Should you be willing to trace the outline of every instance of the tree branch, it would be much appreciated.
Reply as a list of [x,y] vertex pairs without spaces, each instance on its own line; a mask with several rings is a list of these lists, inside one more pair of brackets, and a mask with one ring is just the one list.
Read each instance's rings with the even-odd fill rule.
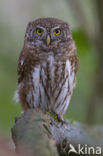
[[[101,128],[100,129],[102,133],[101,134],[98,139],[97,135],[99,131],[99,130],[97,132],[97,128],[91,127],[86,126],[76,122],[72,125],[69,121],[65,121],[62,125],[62,123],[55,120],[51,116],[47,114],[43,114],[42,112],[34,110],[28,110],[16,123],[13,127],[12,130],[12,137],[16,147],[16,151],[19,155],[20,156],[58,156],[58,155],[62,156],[69,155],[70,144],[77,150],[79,144],[82,146],[88,145],[86,146],[91,147],[96,147],[96,145],[101,146],[102,148],[103,144],[103,127]],[[70,154],[74,155],[74,152]]]

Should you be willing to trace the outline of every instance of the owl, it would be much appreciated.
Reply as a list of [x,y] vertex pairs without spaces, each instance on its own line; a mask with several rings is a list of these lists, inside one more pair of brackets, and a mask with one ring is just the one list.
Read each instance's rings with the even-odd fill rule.
[[69,24],[61,20],[54,18],[40,18],[30,23],[28,23],[28,24],[25,35],[24,44],[23,48],[20,54],[18,65],[18,85],[16,93],[16,97],[21,104],[24,111],[30,108],[39,109],[40,109],[44,112],[49,112],[47,111],[53,112],[62,118],[63,115],[66,111],[68,107],[76,82],[76,75],[78,67],[78,61],[75,43],[73,39],[72,38],[72,33]]

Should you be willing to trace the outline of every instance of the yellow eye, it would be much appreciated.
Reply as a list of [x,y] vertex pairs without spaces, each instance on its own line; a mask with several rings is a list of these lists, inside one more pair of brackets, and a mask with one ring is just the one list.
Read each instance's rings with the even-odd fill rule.
[[61,34],[61,30],[60,29],[56,29],[55,31],[54,29],[54,34],[57,36]]
[[42,35],[43,31],[42,29],[38,28],[37,28],[36,32],[39,36]]

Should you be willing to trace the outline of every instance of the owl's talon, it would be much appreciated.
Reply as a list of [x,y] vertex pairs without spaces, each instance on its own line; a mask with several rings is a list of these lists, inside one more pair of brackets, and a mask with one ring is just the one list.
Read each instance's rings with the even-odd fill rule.
[[62,116],[57,114],[57,118],[58,122],[61,122],[61,124],[64,120]]
[[64,126],[62,125],[67,125],[68,124],[67,120],[62,120],[61,125]]
[[61,126],[69,124],[68,123],[68,121],[63,119],[64,118],[60,115],[57,115],[57,118],[60,123],[61,121]]

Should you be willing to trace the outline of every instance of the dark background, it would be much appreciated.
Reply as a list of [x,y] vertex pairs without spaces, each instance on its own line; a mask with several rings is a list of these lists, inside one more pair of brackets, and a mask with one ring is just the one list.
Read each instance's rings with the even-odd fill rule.
[[21,0],[11,0],[9,1],[5,0],[1,0],[0,3],[0,131],[5,132],[10,134],[10,130],[14,122],[14,117],[21,115],[21,108],[19,104],[15,104],[13,100],[13,96],[16,89],[17,81],[17,63],[20,51],[21,51],[23,44],[25,30],[28,22],[40,17],[56,17],[68,22],[72,26],[73,37],[76,42],[79,60],[79,69],[77,77],[77,85],[75,90],[69,107],[65,117],[71,120],[76,120],[84,123],[95,124],[103,124],[103,0],[85,0],[87,1],[79,0]]

